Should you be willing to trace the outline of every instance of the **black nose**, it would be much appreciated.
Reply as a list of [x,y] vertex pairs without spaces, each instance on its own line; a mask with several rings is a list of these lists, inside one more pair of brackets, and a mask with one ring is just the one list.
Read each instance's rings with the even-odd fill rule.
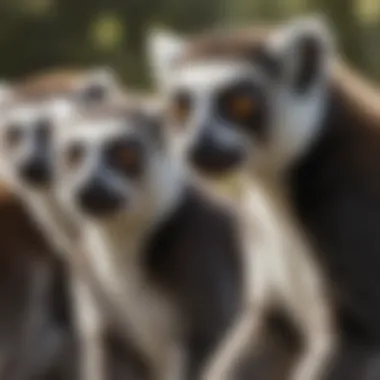
[[123,196],[110,188],[105,181],[98,179],[93,179],[85,185],[79,192],[77,196],[77,202],[82,211],[90,215],[99,217],[111,214],[117,212],[122,207],[125,202],[125,200]]
[[29,160],[22,165],[21,166],[19,171],[21,177],[25,182],[35,186],[41,186],[49,184],[52,178],[52,174],[50,165],[48,161],[42,158],[36,158]]
[[206,175],[218,176],[223,175],[238,168],[243,161],[245,156],[245,152],[242,146],[238,144],[228,144],[218,141],[217,137],[213,136],[211,132],[204,132],[188,152],[188,158],[191,165],[200,172]]

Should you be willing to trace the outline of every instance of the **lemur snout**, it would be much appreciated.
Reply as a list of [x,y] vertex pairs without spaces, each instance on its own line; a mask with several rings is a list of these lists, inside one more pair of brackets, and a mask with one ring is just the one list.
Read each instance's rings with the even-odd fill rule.
[[188,157],[190,162],[196,170],[203,172],[209,175],[223,175],[227,172],[236,169],[244,161],[245,155],[245,151],[241,145],[237,144],[224,144],[215,137],[212,132],[206,129],[190,149],[188,153]]
[[26,182],[32,185],[37,186],[41,186],[48,185],[52,178],[52,173],[51,168],[49,163],[46,158],[36,156],[22,164],[19,169],[20,177]]
[[99,217],[115,213],[125,204],[126,200],[123,196],[112,189],[110,187],[107,183],[100,178],[94,177],[77,193],[77,203],[83,212],[90,215]]

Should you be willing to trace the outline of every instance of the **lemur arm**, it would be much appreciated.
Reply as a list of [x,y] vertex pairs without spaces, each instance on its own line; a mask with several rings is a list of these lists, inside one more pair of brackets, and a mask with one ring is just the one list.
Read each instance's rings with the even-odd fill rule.
[[105,334],[105,322],[97,305],[92,292],[90,286],[77,270],[71,270],[71,280],[73,307],[73,314],[75,322],[75,327],[79,337],[80,351],[81,352],[79,364],[80,380],[105,380],[109,377],[106,372],[106,349],[104,340]]
[[129,241],[123,241],[123,251],[128,252],[124,257],[120,255],[120,246],[113,252],[111,243],[106,246],[103,238],[95,231],[89,229],[84,240],[86,252],[92,252],[89,261],[93,268],[93,279],[97,290],[109,311],[123,338],[132,345],[146,362],[149,373],[149,378],[153,380],[180,380],[184,378],[183,350],[178,330],[178,316],[174,306],[168,298],[147,276],[139,260],[134,259],[140,251],[140,240],[135,236]]
[[76,321],[76,325],[79,338],[81,354],[80,369],[80,380],[105,380],[107,377],[105,365],[106,353],[103,340],[104,336],[104,322],[97,307],[91,291],[85,281],[78,276],[74,274],[72,278],[73,289],[74,291],[73,297],[74,301],[74,317]]
[[[279,288],[282,292],[281,297],[283,301],[283,306],[287,309],[299,328],[304,339],[304,350],[291,378],[293,380],[317,380],[323,377],[329,363],[335,347],[335,338],[334,327],[331,309],[323,284],[323,279],[316,264],[314,263],[310,254],[310,249],[304,237],[298,234],[296,230],[292,231],[287,231],[289,244],[285,253],[289,258],[286,264],[288,264],[287,270],[289,277],[289,287],[287,288],[280,285]],[[292,228],[292,224],[287,226]]]
[[268,263],[267,258],[271,256],[270,251],[277,250],[277,240],[273,235],[272,228],[268,229],[267,216],[268,211],[265,204],[261,202],[261,193],[248,191],[241,201],[241,205],[244,209],[240,211],[242,251],[243,255],[243,280],[244,298],[243,307],[237,320],[230,329],[207,365],[203,375],[203,380],[229,380],[234,378],[233,373],[238,362],[249,350],[254,350],[257,345],[265,319],[265,315],[272,302],[272,291],[268,275]]
[[124,287],[123,300],[129,299],[125,302],[121,301],[119,305],[120,316],[124,316],[123,325],[127,339],[131,339],[135,342],[136,347],[147,360],[150,371],[150,378],[153,380],[180,380],[185,378],[185,357],[182,345],[176,332],[177,321],[172,309],[155,289],[144,283],[140,282],[139,276],[136,277],[131,275],[128,280],[127,293],[125,293],[126,287]]
[[[305,350],[290,380],[318,380],[327,364],[334,346],[334,339],[329,305],[325,296],[321,277],[318,269],[312,262],[311,249],[296,222],[287,207],[286,200],[276,192],[275,183],[268,187],[257,182],[249,187],[241,203],[244,208],[241,212],[243,231],[242,235],[244,266],[247,271],[244,275],[245,279],[246,302],[239,318],[215,355],[205,373],[205,380],[225,380],[233,378],[232,371],[237,360],[251,347],[257,342],[260,328],[265,317],[265,311],[268,306],[276,304],[288,311],[300,329],[306,344]],[[269,188],[275,192],[268,192]]]
[[298,328],[305,343],[303,352],[290,379],[295,380],[317,380],[321,378],[325,370],[335,346],[334,327],[331,307],[326,293],[325,280],[317,264],[314,260],[313,248],[311,244],[290,208],[284,187],[279,181],[270,181],[266,191],[271,219],[271,225],[274,225],[279,243],[278,249],[273,251],[273,263],[277,263],[278,270],[272,278],[276,304],[288,312]]

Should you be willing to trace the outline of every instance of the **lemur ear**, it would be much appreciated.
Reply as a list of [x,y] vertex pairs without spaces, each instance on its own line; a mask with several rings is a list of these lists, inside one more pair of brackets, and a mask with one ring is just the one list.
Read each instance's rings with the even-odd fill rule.
[[87,105],[102,103],[103,102],[110,98],[112,94],[116,93],[119,89],[119,84],[117,78],[115,74],[111,69],[107,68],[98,68],[90,71],[83,79],[79,85],[76,92],[76,97],[82,104]]
[[270,43],[273,50],[279,55],[281,63],[283,78],[288,84],[293,91],[301,94],[306,92],[313,87],[313,85],[325,78],[328,72],[330,60],[333,54],[333,38],[325,21],[321,16],[315,16],[295,20],[286,25],[276,32]]
[[166,86],[170,79],[172,68],[176,61],[183,53],[187,45],[186,41],[180,37],[171,33],[161,30],[151,30],[148,35],[147,42],[147,55],[152,70],[153,78],[159,86]]

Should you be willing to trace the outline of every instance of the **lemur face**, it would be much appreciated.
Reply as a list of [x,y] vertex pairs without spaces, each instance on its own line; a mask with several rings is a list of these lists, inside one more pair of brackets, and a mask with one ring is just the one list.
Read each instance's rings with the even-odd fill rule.
[[123,116],[80,120],[60,136],[57,155],[58,181],[58,193],[61,200],[76,217],[103,220],[108,220],[121,215],[140,215],[145,209],[150,207],[149,201],[154,195],[162,175],[160,166],[165,158],[160,148],[160,144],[154,132],[155,122],[141,114],[136,113]]
[[330,39],[323,25],[314,20],[302,20],[273,31],[259,40],[234,41],[234,36],[221,37],[201,43],[192,41],[188,42],[166,34],[153,34],[149,45],[153,67],[158,81],[165,93],[168,105],[168,115],[180,149],[184,152],[192,166],[204,174],[217,176],[239,168],[247,161],[248,155],[258,165],[287,165],[305,150],[318,133],[324,110],[329,69],[330,55],[329,51]]
[[205,62],[196,66],[183,67],[178,71],[179,77],[171,89],[169,97],[169,116],[174,132],[184,139],[178,142],[186,151],[187,157],[193,166],[199,170],[208,174],[219,174],[233,169],[241,165],[245,159],[253,141],[259,141],[264,142],[269,113],[267,105],[269,96],[261,79],[250,67],[242,62]]
[[108,69],[96,69],[76,78],[66,77],[60,72],[33,77],[20,84],[12,86],[3,85],[4,90],[0,96],[0,105],[5,105],[2,109],[3,118],[0,127],[0,141],[1,177],[15,190],[24,192],[29,190],[36,191],[51,190],[54,175],[53,164],[54,158],[53,145],[53,135],[59,127],[63,124],[80,109],[89,108],[96,108],[113,102],[121,93],[116,78]]
[[23,190],[29,189],[36,190],[49,189],[52,183],[53,178],[52,163],[53,159],[52,140],[52,135],[62,119],[68,116],[71,111],[71,105],[65,101],[56,99],[52,99],[48,101],[36,103],[29,102],[18,102],[12,105],[5,115],[0,127],[0,165],[2,178],[10,184],[14,189]]

